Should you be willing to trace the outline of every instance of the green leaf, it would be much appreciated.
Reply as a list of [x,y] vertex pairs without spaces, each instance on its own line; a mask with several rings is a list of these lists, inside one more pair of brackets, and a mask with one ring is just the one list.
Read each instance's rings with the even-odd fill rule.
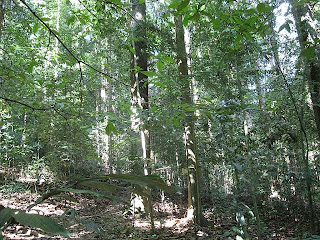
[[105,193],[93,191],[91,190],[81,189],[66,188],[62,189],[58,189],[61,191],[74,193],[79,194],[89,194],[94,196],[99,197],[105,198],[116,202],[120,202],[123,203],[128,204],[128,202],[122,200],[116,197],[114,197],[111,195]]
[[285,25],[288,23],[283,23],[285,24],[282,24],[279,28],[278,32],[281,32],[284,28],[285,30]]
[[23,225],[39,228],[47,232],[52,233],[56,235],[60,235],[64,236],[68,238],[70,237],[70,233],[67,230],[52,219],[48,217],[35,214],[28,214],[22,211],[15,211],[12,215],[13,218],[18,222]]
[[28,73],[32,73],[33,71],[34,66],[37,66],[38,63],[36,63],[38,62],[33,59],[29,65],[27,71]]
[[129,42],[134,41],[138,41],[140,39],[132,37],[130,38],[129,38],[125,41]]
[[200,18],[200,14],[201,13],[197,12],[188,19],[191,21],[198,22]]
[[263,3],[259,3],[257,6],[258,13],[259,12],[263,12],[265,8],[265,4]]
[[214,29],[220,28],[221,24],[221,20],[219,18],[215,18],[217,19],[212,20],[212,24]]
[[87,16],[85,15],[77,15],[78,20],[80,21],[81,25],[86,25],[88,20],[89,20]]
[[210,21],[214,19],[213,18],[212,14],[211,14],[206,11],[201,11],[201,15],[202,14],[208,17]]
[[181,4],[177,7],[177,10],[180,11],[184,9],[189,5],[190,1],[191,0],[182,0]]
[[191,16],[185,15],[183,21],[183,25],[186,27],[188,24],[190,17]]
[[162,88],[166,86],[162,83],[158,82],[157,82],[152,83],[156,86],[161,87]]
[[107,117],[109,121],[116,121],[120,119],[118,116],[117,116],[112,112],[105,112],[101,117],[103,118],[100,120],[104,120],[105,117]]
[[157,73],[150,71],[141,71],[141,73],[142,73],[148,77],[152,77],[157,75]]
[[301,56],[303,56],[307,58],[308,60],[312,59],[315,55],[315,46],[311,47],[310,47],[303,49],[302,53],[301,51]]
[[177,189],[173,187],[171,187],[164,183],[162,179],[158,176],[154,175],[150,175],[144,176],[129,174],[115,174],[113,175],[103,176],[99,178],[116,179],[120,180],[141,186],[147,186],[151,188],[157,188],[171,194],[177,193]]
[[2,228],[5,224],[7,222],[11,219],[12,216],[11,215],[14,211],[14,210],[9,208],[5,208],[1,210],[0,213],[0,228]]
[[234,22],[240,25],[243,25],[243,23],[240,17],[236,16],[234,17],[233,18]]
[[74,23],[76,19],[76,17],[77,16],[73,15],[71,17],[67,19],[67,22],[66,22],[68,26]]
[[174,126],[176,127],[180,127],[180,123],[178,119],[174,118],[173,121]]
[[159,72],[163,70],[163,62],[160,60],[158,60],[157,64],[157,68]]
[[111,0],[109,1],[119,5],[121,4],[121,0]]
[[261,13],[267,12],[273,9],[272,7],[267,5],[264,3],[259,3],[257,6],[257,10],[260,14]]
[[105,129],[106,134],[109,135],[112,133],[116,134],[115,135],[117,134],[117,130],[112,121],[108,121],[108,123]]
[[142,4],[146,1],[144,0],[139,0],[139,3],[137,4]]
[[50,18],[46,17],[40,19],[45,22],[46,21],[50,21]]
[[169,63],[174,63],[175,61],[172,57],[166,56],[164,57],[162,57],[161,60],[166,63],[168,64]]
[[128,188],[129,187],[125,188],[121,187],[111,184],[105,182],[91,181],[84,181],[86,182],[81,182],[80,185],[81,185],[93,188],[98,189],[109,192],[114,193],[116,193],[122,190],[126,190],[128,192],[137,193],[140,195],[146,195],[146,196],[148,195],[142,192],[137,192],[137,190],[136,189]]
[[280,32],[284,29],[286,29],[289,34],[291,30],[291,29],[288,21],[285,22],[285,23],[281,25],[278,32]]
[[136,52],[134,48],[130,46],[129,49],[132,54],[136,54]]
[[39,22],[36,22],[33,27],[32,31],[34,34],[37,33],[37,32],[39,28]]
[[170,8],[176,8],[181,4],[181,0],[173,0],[169,6],[167,7]]
[[97,189],[103,190],[108,192],[115,193],[120,192],[118,191],[122,190],[124,189],[120,187],[115,185],[104,182],[90,181],[84,181],[86,182],[81,182],[80,185]]

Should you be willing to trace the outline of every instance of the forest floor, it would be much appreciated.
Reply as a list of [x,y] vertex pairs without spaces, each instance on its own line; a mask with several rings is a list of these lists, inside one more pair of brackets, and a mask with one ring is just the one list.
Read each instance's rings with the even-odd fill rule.
[[[31,213],[36,213],[41,215],[50,216],[70,231],[72,239],[172,239],[236,239],[237,224],[235,214],[232,209],[232,199],[227,198],[218,200],[211,204],[204,211],[204,215],[206,219],[206,226],[195,229],[193,225],[188,222],[184,214],[187,211],[178,204],[174,204],[168,201],[154,203],[155,215],[155,232],[152,232],[149,220],[139,214],[134,215],[126,214],[127,207],[120,203],[112,202],[108,200],[95,198],[82,195],[72,196],[75,201],[54,199],[49,199],[33,208]],[[288,220],[287,216],[280,217],[271,217],[268,219],[264,218],[264,223],[266,227],[263,239],[302,239],[297,237],[298,233],[303,233],[302,229],[306,229],[305,221],[296,222]],[[12,224],[2,233],[6,239],[67,239],[63,237],[49,235],[37,229],[16,224]],[[3,194],[3,190],[0,196],[0,204],[5,207],[24,210],[37,199],[41,194],[32,192],[15,192]],[[255,234],[256,228],[253,223],[249,223],[247,229],[251,239],[257,239]],[[125,198],[129,197],[127,193],[122,193],[121,197]],[[15,187],[17,191],[17,183]]]

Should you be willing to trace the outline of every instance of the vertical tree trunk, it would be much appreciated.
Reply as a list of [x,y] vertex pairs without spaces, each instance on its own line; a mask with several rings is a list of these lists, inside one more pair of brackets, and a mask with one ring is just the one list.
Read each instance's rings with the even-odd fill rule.
[[[295,22],[300,47],[302,56],[301,60],[303,68],[304,77],[309,87],[314,115],[315,122],[317,130],[318,138],[320,141],[320,69],[319,56],[317,56],[317,50],[314,56],[310,58],[302,55],[307,52],[309,47],[306,41],[312,41],[313,37],[311,31],[311,25],[307,23],[310,18],[312,19],[311,13],[306,5],[301,3],[296,0],[290,0],[291,7]],[[316,229],[316,219],[312,195],[312,181],[309,162],[308,155],[308,149],[305,149],[304,143],[302,143],[301,146],[303,157],[304,168],[306,180],[307,196],[309,208],[309,213],[312,230],[315,231]]]
[[[302,62],[304,70],[304,76],[309,86],[309,90],[311,95],[312,104],[317,132],[320,141],[320,68],[319,57],[317,54],[320,49],[317,49],[314,57],[310,58],[302,57]],[[308,24],[308,20],[314,18],[311,16],[311,12],[305,4],[303,6],[298,0],[290,0],[292,11],[295,21],[298,37],[300,48],[302,53],[310,50],[307,41],[312,41],[314,37],[310,31],[312,28],[310,24]]]
[[[198,160],[196,154],[196,148],[194,132],[194,122],[193,117],[194,113],[190,111],[186,112],[184,127],[185,150],[186,154],[188,169],[188,215],[193,217],[195,225],[201,225],[202,217],[202,212],[200,199],[199,180],[199,171]],[[181,85],[182,95],[182,103],[185,104],[191,105],[193,104],[190,87],[190,82],[188,78],[188,71],[187,56],[185,42],[184,30],[182,22],[182,16],[178,14],[175,18],[176,42],[177,54],[178,68],[179,80]]]
[[132,92],[135,98],[139,108],[143,110],[143,114],[140,118],[140,131],[142,147],[145,172],[145,174],[151,174],[150,157],[150,132],[145,123],[148,117],[149,108],[148,89],[148,77],[141,72],[149,70],[147,66],[146,37],[146,28],[145,24],[146,14],[146,6],[145,2],[139,5],[139,0],[132,0],[132,14],[134,18],[132,22],[132,29],[133,37],[138,39],[134,41],[134,47],[135,53],[132,60],[132,66],[138,67],[139,70],[137,74],[131,73],[138,76],[131,76],[131,84]]
[[[145,2],[139,4],[139,0],[132,0],[132,14],[133,18],[132,25],[132,34],[135,39],[133,42],[134,52],[135,52],[131,57],[131,91],[133,99],[133,103],[138,105],[142,112],[140,116],[136,114],[138,117],[137,121],[140,133],[142,152],[142,157],[144,165],[144,174],[147,175],[151,174],[151,156],[150,135],[150,131],[146,123],[149,115],[149,108],[148,77],[142,71],[148,71],[147,58],[146,31],[146,6]],[[143,198],[145,207],[150,217],[152,231],[154,231],[154,226],[151,190],[148,190],[148,198]],[[138,70],[137,74],[132,71]]]
[[[103,165],[108,175],[109,174],[115,173],[115,168],[112,161],[113,160],[112,151],[113,133],[107,134],[103,131],[101,134],[102,144],[101,148],[99,145],[99,155],[101,156]],[[113,109],[111,103],[113,99],[112,96],[113,87],[112,86],[104,76],[101,80],[101,86],[99,94],[98,111],[99,112],[104,112],[113,113]],[[110,49],[110,45],[111,41],[112,40],[108,39],[107,40],[104,45],[105,45],[106,49]],[[108,64],[108,59],[104,59],[102,63],[104,63],[102,65]],[[105,72],[106,71],[103,66],[103,71]]]

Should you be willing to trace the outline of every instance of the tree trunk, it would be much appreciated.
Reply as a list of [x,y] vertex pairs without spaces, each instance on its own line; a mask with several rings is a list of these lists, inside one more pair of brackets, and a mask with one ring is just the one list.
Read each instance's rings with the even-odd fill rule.
[[[319,56],[317,54],[318,49],[317,48],[313,57],[304,56],[304,53],[309,50],[310,50],[307,41],[312,41],[314,37],[311,31],[312,28],[310,24],[308,24],[308,20],[313,18],[306,4],[302,4],[296,0],[290,0],[291,7],[294,18],[298,36],[299,43],[302,55],[301,61],[303,67],[304,77],[309,87],[314,115],[317,131],[318,139],[320,140],[320,74]],[[312,195],[312,180],[309,163],[308,154],[309,149],[305,149],[303,142],[301,146],[303,157],[304,169],[305,173],[307,196],[309,208],[309,214],[311,225],[312,230],[315,231],[316,229],[316,219]]]
[[143,114],[140,118],[140,123],[139,123],[143,155],[144,166],[145,170],[145,174],[151,174],[150,157],[150,132],[145,123],[145,122],[148,117],[149,108],[148,93],[148,77],[141,72],[149,70],[147,66],[146,39],[146,29],[145,25],[146,11],[146,6],[145,2],[140,5],[138,0],[132,0],[132,14],[134,18],[132,25],[132,29],[133,37],[137,39],[133,42],[135,53],[132,60],[132,66],[138,67],[139,70],[137,74],[131,73],[138,76],[131,77],[131,83],[132,93],[135,94],[136,100],[138,107],[142,109]]
[[[98,142],[99,152],[100,157],[101,155],[103,166],[105,169],[107,174],[115,174],[116,172],[116,168],[113,164],[112,148],[113,138],[113,133],[107,134],[103,131],[101,131],[99,139],[101,136],[102,142],[102,146],[100,147]],[[101,86],[99,94],[98,112],[103,112],[114,113],[113,108],[111,104],[113,100],[113,87],[111,83],[104,77],[101,80]],[[106,49],[110,49],[112,47],[110,46],[111,40],[107,39],[104,44],[106,48]],[[107,65],[108,63],[108,59],[104,59],[102,62],[102,66]],[[103,71],[106,72],[106,68],[105,70],[103,66]],[[110,50],[110,55],[112,54]],[[106,120],[109,121],[109,119]],[[99,135],[99,130],[98,133]]]
[[[308,84],[311,97],[313,110],[314,114],[315,123],[317,128],[317,134],[320,141],[320,65],[319,48],[315,50],[315,54],[313,58],[302,57],[302,61],[304,69],[304,76]],[[296,0],[290,0],[292,11],[295,21],[298,37],[300,47],[302,54],[311,49],[307,42],[308,41],[312,42],[315,36],[310,31],[312,28],[310,24],[308,24],[308,20],[314,18],[312,17],[307,5],[303,5]]]
[[[200,199],[199,178],[199,171],[198,160],[196,154],[196,148],[194,132],[194,122],[193,118],[194,114],[193,111],[187,111],[185,117],[184,130],[185,150],[188,168],[188,215],[193,217],[195,225],[201,225],[202,219],[202,212]],[[190,87],[190,82],[188,78],[188,71],[187,56],[185,42],[184,30],[182,22],[182,16],[178,14],[175,18],[176,42],[178,67],[179,81],[181,85],[182,95],[182,104],[192,105],[193,104]]]
[[[150,132],[147,126],[146,122],[148,118],[149,112],[148,77],[141,71],[148,71],[147,58],[146,31],[146,25],[145,21],[146,17],[146,6],[145,2],[139,4],[139,0],[132,0],[132,14],[133,18],[132,25],[132,34],[135,39],[133,42],[134,52],[131,56],[131,91],[133,99],[133,103],[142,110],[142,114],[136,113],[137,119],[137,123],[140,133],[142,152],[142,158],[144,165],[144,174],[147,175],[151,174],[151,163],[152,165],[151,157]],[[154,226],[151,190],[148,190],[148,198],[143,198],[145,207],[150,217],[152,230],[154,231]],[[136,69],[138,73],[135,73]]]

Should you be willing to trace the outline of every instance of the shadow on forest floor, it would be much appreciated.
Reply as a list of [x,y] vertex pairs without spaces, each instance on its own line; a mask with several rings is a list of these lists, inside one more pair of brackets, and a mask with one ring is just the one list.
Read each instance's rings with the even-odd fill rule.
[[[149,221],[138,214],[134,215],[136,216],[125,214],[127,208],[122,204],[103,199],[89,198],[83,195],[70,195],[70,199],[66,200],[52,199],[46,201],[34,207],[30,213],[35,213],[52,217],[69,230],[71,234],[71,239],[236,239],[236,234],[233,230],[237,225],[234,215],[230,207],[231,199],[218,200],[205,210],[206,226],[195,230],[192,224],[188,223],[183,215],[185,209],[179,211],[176,205],[169,202],[154,204],[155,214],[155,225],[156,229],[155,233],[150,232],[151,227]],[[305,222],[296,223],[287,221],[285,215],[281,218],[264,219],[267,229],[264,235],[264,239],[294,239],[295,235],[303,229],[306,229]],[[4,236],[8,239],[67,239],[63,237],[50,236],[34,228],[14,224],[8,227],[4,232]],[[24,210],[37,199],[41,195],[33,193],[20,191],[20,193],[8,193],[0,195],[0,204],[5,207]],[[250,239],[256,239],[255,234],[254,225],[252,229],[248,228]],[[128,193],[123,193],[123,198],[128,197]]]

